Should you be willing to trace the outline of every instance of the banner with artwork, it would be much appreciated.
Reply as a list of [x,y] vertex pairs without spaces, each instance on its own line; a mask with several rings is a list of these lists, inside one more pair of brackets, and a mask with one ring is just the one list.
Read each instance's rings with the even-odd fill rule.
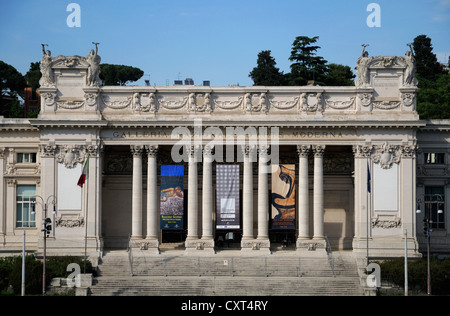
[[216,224],[216,228],[220,230],[229,229],[240,229],[240,216],[239,203],[240,205],[239,196],[239,165],[216,165],[216,186],[217,190],[216,209],[217,217]]
[[272,229],[279,230],[286,230],[295,229],[296,198],[296,194],[295,177],[296,173],[295,169],[295,165],[272,165],[272,184],[271,207]]
[[160,201],[161,211],[160,218],[161,216],[160,224],[162,230],[183,230],[184,206],[184,166],[172,165],[163,165],[161,168],[161,180]]

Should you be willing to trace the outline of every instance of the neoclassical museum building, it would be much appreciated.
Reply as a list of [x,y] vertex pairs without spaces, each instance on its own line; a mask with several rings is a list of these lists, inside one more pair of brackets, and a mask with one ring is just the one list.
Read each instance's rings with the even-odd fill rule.
[[[422,121],[416,112],[417,92],[414,55],[408,51],[405,56],[369,57],[365,51],[357,62],[357,78],[355,86],[242,87],[178,86],[103,86],[99,77],[100,57],[95,49],[86,56],[53,56],[46,50],[41,63],[41,109],[38,119],[0,119],[0,254],[20,252],[25,231],[27,250],[42,254],[45,240],[47,253],[99,256],[107,249],[125,249],[130,245],[156,256],[169,247],[186,253],[214,255],[217,251],[240,250],[242,254],[269,254],[273,251],[311,252],[325,249],[346,250],[378,257],[403,256],[406,243],[410,256],[418,256],[428,248],[423,226],[427,224],[431,232],[430,246],[433,253],[450,252],[450,221],[448,200],[450,195],[450,121]],[[45,218],[47,231],[43,232]]]

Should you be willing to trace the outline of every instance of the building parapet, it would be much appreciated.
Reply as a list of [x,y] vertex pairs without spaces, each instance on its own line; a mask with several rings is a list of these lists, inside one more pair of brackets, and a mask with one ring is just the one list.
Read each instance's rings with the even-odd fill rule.
[[356,86],[346,87],[301,86],[297,87],[267,87],[261,86],[245,87],[165,86],[156,87],[146,86],[128,86],[124,87],[102,86],[99,78],[100,58],[96,51],[92,50],[87,57],[74,56],[70,57],[60,56],[53,58],[48,50],[42,59],[41,104],[40,120],[62,120],[75,121],[84,120],[127,121],[161,121],[168,120],[181,122],[194,117],[213,122],[233,120],[237,117],[248,122],[277,120],[289,122],[328,121],[390,121],[415,120],[419,119],[416,109],[417,95],[417,82],[410,79],[415,70],[414,58],[408,52],[406,57],[369,57],[366,51],[358,61]]

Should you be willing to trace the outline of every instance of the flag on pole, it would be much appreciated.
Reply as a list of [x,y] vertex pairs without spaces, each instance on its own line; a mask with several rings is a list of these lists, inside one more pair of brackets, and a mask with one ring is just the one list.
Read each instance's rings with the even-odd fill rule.
[[88,157],[83,167],[82,173],[78,181],[77,185],[83,188],[83,187],[85,183],[87,178],[88,178],[89,162],[89,157]]
[[368,174],[367,179],[367,185],[368,193],[371,193],[371,176],[369,164],[368,162],[367,167]]

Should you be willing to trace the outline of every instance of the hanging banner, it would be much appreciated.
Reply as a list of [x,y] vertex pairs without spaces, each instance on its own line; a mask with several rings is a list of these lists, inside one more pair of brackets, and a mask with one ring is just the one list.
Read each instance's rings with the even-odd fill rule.
[[272,229],[279,230],[288,230],[295,229],[296,198],[295,191],[296,193],[295,178],[296,173],[295,169],[295,165],[272,165],[272,195],[271,197]]
[[216,209],[217,217],[216,224],[216,228],[220,230],[229,229],[240,229],[239,192],[239,165],[216,165],[216,186],[217,190]]
[[184,204],[184,166],[172,165],[163,165],[161,168],[161,189],[160,196],[161,216],[160,225],[162,230],[183,230]]

